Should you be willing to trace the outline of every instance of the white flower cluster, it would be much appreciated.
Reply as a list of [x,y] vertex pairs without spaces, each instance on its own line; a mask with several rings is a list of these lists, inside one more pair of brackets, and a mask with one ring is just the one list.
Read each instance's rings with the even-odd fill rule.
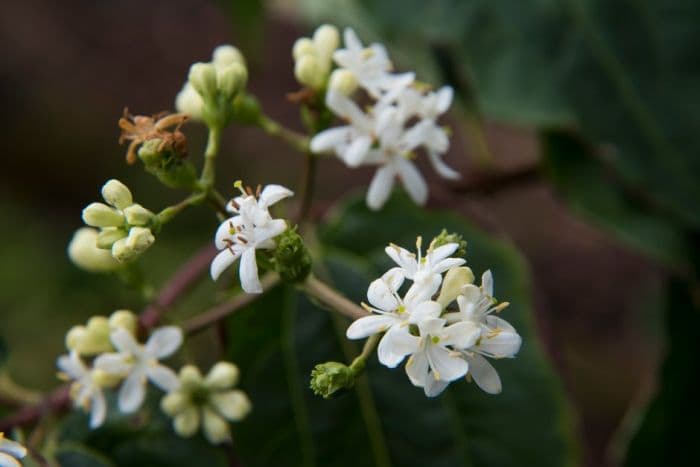
[[0,467],[21,467],[19,460],[25,457],[27,453],[27,449],[20,444],[4,437],[4,433],[0,432]]
[[267,185],[263,190],[259,186],[256,192],[249,188],[245,189],[240,181],[235,186],[241,191],[241,195],[230,201],[227,206],[227,210],[235,215],[221,223],[215,235],[215,243],[220,252],[213,260],[210,270],[211,276],[215,281],[231,265],[240,258],[239,276],[243,290],[248,293],[262,293],[262,287],[258,275],[258,268],[256,260],[256,250],[260,249],[267,250],[275,248],[274,238],[285,232],[287,226],[286,220],[281,219],[273,219],[269,211],[270,206],[285,198],[292,196],[293,192],[281,185]]
[[[149,210],[134,202],[130,189],[114,178],[105,183],[101,191],[103,197],[107,204],[96,202],[89,205],[83,210],[82,217],[85,223],[89,226],[101,229],[95,239],[97,248],[111,251],[111,256],[119,262],[132,261],[150,247],[155,240],[151,228],[156,216]],[[73,252],[83,253],[92,251],[88,249]],[[87,235],[83,234],[83,239],[87,239]],[[79,261],[75,262],[80,265]]]
[[[370,185],[366,198],[368,206],[373,209],[380,209],[389,197],[396,178],[400,180],[407,192],[415,202],[422,205],[427,201],[428,189],[426,182],[412,161],[416,150],[423,148],[437,173],[446,179],[457,179],[461,175],[443,162],[442,156],[449,148],[448,132],[437,124],[437,119],[448,110],[453,98],[453,90],[446,86],[436,91],[426,90],[424,86],[415,82],[413,73],[396,74],[391,72],[393,66],[384,47],[377,43],[365,48],[352,29],[346,29],[344,35],[345,48],[336,50],[332,56],[338,68],[332,73],[326,96],[326,106],[348,123],[320,132],[311,139],[311,150],[316,153],[333,152],[349,167],[367,165],[379,167]],[[373,101],[365,112],[351,97],[358,86],[363,89]]]
[[[110,317],[94,316],[83,326],[73,326],[66,335],[66,345],[70,354],[60,356],[57,361],[60,378],[71,382],[70,394],[75,406],[90,412],[90,427],[96,429],[104,423],[108,411],[104,390],[121,385],[118,392],[118,408],[122,413],[129,414],[136,412],[144,402],[149,381],[166,393],[161,404],[163,411],[173,417],[174,430],[182,436],[189,437],[197,431],[201,418],[203,422],[205,434],[209,441],[216,444],[230,439],[230,432],[226,420],[237,421],[243,419],[251,410],[250,401],[242,391],[230,389],[238,382],[239,370],[230,362],[218,362],[203,379],[197,368],[189,364],[182,368],[179,375],[160,361],[173,355],[181,346],[183,339],[183,332],[177,326],[164,326],[154,330],[145,344],[140,344],[136,338],[138,323],[136,315],[128,310],[117,310]],[[94,357],[92,366],[86,364],[85,359]]]
[[[458,243],[450,243],[437,247],[431,246],[423,257],[420,236],[417,242],[417,255],[395,245],[387,246],[386,253],[398,265],[370,284],[367,294],[370,305],[362,305],[373,314],[356,320],[347,330],[347,338],[360,339],[383,332],[377,351],[379,362],[393,369],[409,356],[405,369],[412,384],[423,388],[426,396],[433,397],[441,393],[449,383],[469,374],[480,388],[489,393],[500,393],[501,381],[494,368],[484,357],[497,358],[514,357],[520,349],[521,338],[511,324],[492,314],[506,308],[507,303],[498,304],[493,297],[493,282],[490,270],[483,274],[481,287],[473,286],[473,275],[468,268],[462,266],[464,259],[450,257],[458,248]],[[406,278],[413,282],[402,298],[400,290]],[[458,309],[454,311],[450,306],[456,300]]]

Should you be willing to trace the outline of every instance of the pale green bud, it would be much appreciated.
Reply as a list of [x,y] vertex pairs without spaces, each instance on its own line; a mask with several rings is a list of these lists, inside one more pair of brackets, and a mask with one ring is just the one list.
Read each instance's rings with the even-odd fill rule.
[[112,374],[100,369],[93,369],[90,375],[92,382],[96,385],[103,388],[108,388],[116,386],[120,382],[122,378],[118,375]]
[[127,236],[127,232],[124,228],[118,227],[106,227],[101,230],[97,236],[96,241],[97,248],[102,249],[110,249],[114,243],[118,240]]
[[109,251],[98,248],[97,244],[98,238],[98,231],[92,228],[84,227],[76,231],[68,246],[68,255],[72,262],[82,269],[92,272],[107,272],[117,270],[121,265],[112,256]]
[[87,335],[87,329],[81,325],[71,327],[65,337],[65,345],[67,349],[72,350],[77,350],[80,344]]
[[205,63],[199,62],[192,65],[190,68],[188,77],[189,81],[195,90],[203,97],[211,96],[215,95],[217,89],[216,80],[216,67],[211,63]]
[[330,75],[329,88],[333,90],[349,96],[357,89],[358,84],[356,76],[351,71],[343,69],[337,69]]
[[121,182],[115,179],[111,179],[103,185],[101,192],[103,197],[107,203],[119,209],[123,209],[133,204],[132,194],[128,188]]
[[234,421],[239,421],[246,417],[252,409],[252,404],[244,392],[239,390],[233,390],[231,391],[213,393],[210,397],[209,403],[222,415],[229,420]]
[[248,76],[247,70],[245,66],[238,62],[234,62],[219,69],[217,73],[217,86],[220,92],[227,98],[232,98],[242,90],[245,88]]
[[186,114],[192,119],[198,121],[203,121],[203,109],[204,103],[200,94],[193,87],[190,82],[187,82],[176,97],[175,103],[175,107],[178,112]]
[[198,388],[202,383],[203,379],[201,374],[199,370],[196,366],[192,365],[187,365],[182,367],[179,373],[179,379],[183,389],[191,389]]
[[95,316],[90,319],[86,326],[75,326],[68,331],[65,339],[66,347],[70,350],[75,351],[82,355],[95,355],[106,352],[112,351],[113,349],[109,336],[109,329],[107,319],[99,316]]
[[239,370],[237,366],[231,363],[222,361],[214,365],[206,376],[205,381],[206,386],[212,389],[226,389],[232,387],[237,383],[239,375]]
[[82,218],[86,224],[95,227],[105,227],[120,226],[124,224],[124,218],[122,214],[113,208],[102,203],[94,202],[87,206],[82,213]]
[[316,48],[312,40],[304,37],[299,39],[294,43],[292,51],[293,58],[297,61],[303,56],[308,55],[316,55]]
[[466,285],[474,283],[474,275],[472,271],[469,267],[456,267],[451,269],[447,272],[443,281],[441,291],[436,301],[444,308],[446,307],[462,293],[462,288]]
[[245,59],[239,49],[231,45],[222,45],[214,48],[212,59],[213,64],[218,68],[222,68],[233,63],[238,63],[244,66],[246,65]]
[[325,79],[324,73],[318,59],[313,55],[305,55],[296,61],[294,72],[296,78],[300,83],[313,89],[317,89],[324,85]]
[[120,239],[113,244],[111,252],[113,257],[122,262],[130,261],[136,258],[152,245],[155,239],[150,230],[151,229],[140,227],[132,227],[127,238]]
[[175,417],[174,420],[173,427],[176,433],[181,436],[186,438],[195,434],[198,430],[200,422],[200,412],[194,407],[188,407]]
[[162,399],[160,404],[161,408],[166,414],[170,416],[174,416],[185,409],[190,404],[190,400],[188,396],[184,394],[180,391],[175,391],[168,394]]
[[135,226],[145,226],[150,224],[153,219],[155,215],[149,210],[145,208],[139,204],[134,204],[123,210],[127,221],[130,225]]
[[203,408],[203,425],[206,438],[213,444],[217,444],[230,440],[230,433],[228,423],[219,415],[207,408]]
[[335,26],[324,24],[317,28],[313,36],[313,42],[321,58],[326,61],[330,61],[332,54],[338,47],[340,43],[340,35],[338,30]]
[[138,325],[138,319],[136,315],[132,312],[128,310],[117,310],[110,315],[108,324],[111,331],[120,328],[124,328],[132,334],[136,333]]
[[345,364],[337,362],[327,362],[315,366],[311,373],[311,379],[310,386],[315,394],[327,399],[332,397],[336,392],[349,389],[353,387],[355,380],[355,372]]

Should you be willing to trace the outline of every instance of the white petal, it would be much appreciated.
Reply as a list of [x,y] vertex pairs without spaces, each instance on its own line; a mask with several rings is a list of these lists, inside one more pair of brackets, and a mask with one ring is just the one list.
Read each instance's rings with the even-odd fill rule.
[[120,389],[118,397],[118,403],[120,411],[124,413],[132,413],[138,410],[144,401],[145,395],[146,376],[142,371],[138,370],[132,372],[125,380]]
[[226,248],[230,243],[228,242],[233,241],[235,233],[232,235],[231,230],[236,226],[241,224],[240,220],[241,220],[240,216],[236,215],[222,222],[217,229],[215,236],[215,242],[216,248],[220,250]]
[[447,350],[439,345],[429,345],[427,351],[430,357],[430,361],[432,372],[431,377],[445,381],[453,381],[462,377],[467,373],[469,366],[467,362],[458,354]]
[[386,254],[400,267],[406,271],[408,278],[411,278],[416,271],[418,266],[415,255],[403,248],[392,244],[392,245],[386,247],[385,250]]
[[136,341],[133,335],[126,329],[121,327],[111,331],[110,338],[115,348],[121,353],[125,353],[137,356],[141,355],[142,347]]
[[405,303],[416,303],[430,299],[438,290],[442,281],[442,277],[438,274],[433,274],[424,279],[413,283],[407,292],[404,299]]
[[454,93],[453,89],[449,86],[443,86],[437,91],[436,95],[437,99],[436,104],[436,109],[439,115],[446,112],[450,106],[453,100]]
[[431,375],[426,378],[426,383],[424,387],[424,392],[427,397],[436,397],[442,393],[448,386],[450,383],[445,381],[436,379]]
[[410,128],[404,132],[401,138],[402,146],[406,151],[411,151],[417,147],[426,143],[429,134],[429,130],[432,125],[428,120],[423,120]]
[[435,273],[441,273],[455,267],[460,266],[466,263],[465,259],[459,258],[448,258],[439,262],[432,267],[432,271]]
[[9,439],[0,436],[0,451],[6,453],[19,459],[25,457],[27,453],[27,449],[21,444]]
[[430,163],[438,174],[442,177],[449,180],[458,180],[461,178],[461,174],[447,165],[442,159],[442,157],[435,151],[431,150],[427,151]]
[[2,452],[0,452],[0,467],[22,467],[22,465],[16,458]]
[[370,184],[366,197],[366,201],[369,208],[373,210],[378,210],[386,203],[391,193],[394,183],[395,172],[389,166],[383,166],[377,170]]
[[424,387],[429,376],[429,363],[425,351],[421,349],[417,352],[413,353],[409,359],[405,367],[405,370],[410,380],[414,386]]
[[439,318],[442,311],[442,308],[440,304],[434,301],[425,301],[416,306],[411,309],[409,320],[410,324],[417,324],[422,321],[428,319],[435,318]]
[[432,266],[449,257],[459,248],[459,243],[448,243],[430,251],[426,258],[431,266]]
[[377,352],[380,363],[390,368],[395,368],[408,355],[415,352],[418,348],[419,338],[410,334],[407,327],[399,326],[392,326],[382,338],[379,343]]
[[[288,228],[285,219],[272,219],[263,227],[259,227],[255,229],[255,244],[256,248],[265,248],[267,240],[268,240],[277,236],[284,232]],[[272,245],[274,245],[273,241]]]
[[397,289],[392,289],[386,281],[381,278],[372,282],[368,288],[367,297],[370,303],[370,304],[383,311],[391,312],[395,310],[399,307],[399,303],[395,295]]
[[243,290],[247,293],[251,294],[256,293],[262,293],[263,291],[258,275],[258,269],[256,261],[255,250],[254,248],[247,248],[242,253],[239,271],[239,276]]
[[424,205],[427,200],[428,194],[428,187],[423,177],[413,163],[402,157],[396,157],[398,174],[402,181],[402,183],[409,195],[417,204]]
[[369,149],[372,144],[372,139],[368,136],[359,136],[351,143],[342,156],[344,162],[350,167],[358,167],[363,163]]
[[431,319],[427,319],[423,320],[419,323],[420,336],[426,336],[430,335],[433,336],[438,336],[443,329],[446,322],[444,319],[436,318]]
[[127,356],[117,353],[106,353],[98,356],[94,362],[94,367],[104,371],[110,374],[123,376],[130,372],[133,364],[127,362],[126,360]]
[[310,150],[315,153],[320,153],[328,151],[332,149],[337,151],[337,147],[347,142],[352,137],[352,127],[348,126],[341,126],[322,131],[313,137],[310,142]]
[[450,345],[456,348],[461,349],[468,348],[475,344],[482,334],[481,327],[475,323],[467,321],[463,321],[448,326],[442,329],[439,335],[441,344],[446,345]]
[[72,379],[78,379],[85,375],[88,370],[76,352],[72,351],[69,355],[63,355],[57,358],[57,366],[59,370],[67,374]]
[[500,377],[493,366],[482,356],[477,354],[472,355],[467,357],[469,364],[469,371],[475,383],[484,391],[490,394],[499,394],[502,390],[502,385]]
[[176,352],[182,343],[183,339],[183,334],[181,328],[174,326],[164,326],[155,330],[148,340],[145,347],[145,352],[150,358],[154,358],[159,360],[169,356]]
[[350,50],[358,51],[364,47],[353,29],[348,27],[344,31],[343,35],[345,47]]
[[396,322],[397,318],[392,315],[369,315],[355,320],[348,328],[345,335],[350,339],[360,339],[365,338],[371,335],[386,331],[388,329]]
[[295,194],[287,188],[276,184],[266,185],[261,193],[260,200],[264,206],[268,207],[272,205],[285,198],[293,196]]
[[519,351],[522,344],[522,338],[516,332],[502,331],[493,337],[489,337],[489,334],[483,335],[478,345],[473,348],[481,353],[494,358],[507,358],[515,356]]
[[153,383],[165,392],[170,392],[176,390],[179,386],[180,383],[177,375],[171,368],[158,364],[157,365],[149,366],[146,371],[147,376],[150,380]]
[[213,280],[217,280],[220,276],[230,265],[236,261],[241,254],[238,252],[234,252],[232,249],[228,248],[219,252],[212,262],[210,269],[210,273]]
[[462,288],[462,292],[460,297],[458,297],[458,303],[461,311],[467,311],[466,309],[467,305],[471,305],[475,304],[480,300],[481,296],[481,289],[473,284],[467,284]]
[[492,271],[488,270],[483,273],[481,286],[484,293],[493,298],[493,277],[491,272]]
[[394,267],[382,275],[381,279],[385,281],[389,285],[390,289],[396,292],[400,288],[403,283],[405,279],[405,274],[403,269],[399,267]]
[[95,391],[93,394],[91,404],[90,427],[91,429],[95,429],[103,424],[106,417],[107,411],[107,406],[104,395],[101,391]]

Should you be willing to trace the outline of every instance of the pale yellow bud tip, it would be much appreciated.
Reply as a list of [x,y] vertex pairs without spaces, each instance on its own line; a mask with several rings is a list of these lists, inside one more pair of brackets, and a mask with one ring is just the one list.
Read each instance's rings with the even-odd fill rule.
[[349,96],[351,94],[357,89],[358,84],[356,76],[351,71],[343,69],[337,69],[331,74],[329,88],[333,90]]

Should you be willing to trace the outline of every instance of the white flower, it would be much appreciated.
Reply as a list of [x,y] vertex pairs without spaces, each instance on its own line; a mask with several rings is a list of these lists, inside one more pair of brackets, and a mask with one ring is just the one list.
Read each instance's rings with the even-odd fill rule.
[[405,367],[408,376],[414,386],[423,387],[425,394],[429,397],[433,397],[442,392],[449,382],[456,380],[466,375],[470,366],[457,349],[462,349],[472,346],[480,336],[480,329],[472,323],[466,322],[459,322],[445,327],[447,320],[437,318],[424,320],[418,323],[420,337],[412,336],[414,349]]
[[414,73],[396,74],[390,74],[393,66],[383,45],[374,43],[365,48],[353,30],[347,27],[344,32],[344,42],[345,48],[336,50],[333,54],[333,58],[339,66],[352,72],[356,77],[359,84],[373,97],[380,98],[385,92],[395,92],[409,85],[414,79]]
[[409,335],[408,324],[418,324],[421,320],[439,317],[442,307],[436,302],[429,300],[431,294],[429,290],[421,295],[415,295],[411,301],[402,300],[398,295],[398,291],[404,280],[404,275],[398,268],[394,268],[370,284],[367,294],[368,300],[373,307],[363,304],[373,314],[358,319],[352,323],[345,333],[349,339],[362,339],[374,334],[385,332],[378,345],[378,358],[381,363],[390,368],[396,367],[404,358],[408,354],[414,350],[414,336]]
[[399,267],[402,274],[413,282],[406,295],[406,300],[412,301],[414,295],[422,295],[428,291],[431,297],[439,288],[442,281],[442,273],[456,266],[460,266],[466,262],[463,258],[449,258],[459,247],[459,243],[449,243],[436,248],[431,244],[425,256],[422,255],[422,238],[418,237],[416,243],[417,255],[405,249],[393,244],[385,248],[385,252]]
[[186,366],[181,369],[179,374],[180,386],[161,400],[161,409],[173,418],[173,425],[176,432],[183,437],[190,437],[203,425],[205,435],[211,443],[217,444],[230,439],[230,433],[227,421],[240,421],[251,411],[251,404],[244,391],[231,389],[237,384],[239,372],[236,366],[227,362],[220,362],[213,366],[205,378],[201,376],[199,369],[191,365]]
[[257,249],[271,249],[275,247],[274,237],[278,236],[286,230],[288,224],[282,219],[273,219],[270,214],[268,208],[280,200],[293,195],[291,191],[279,185],[267,185],[257,197],[251,190],[247,192],[242,189],[243,195],[236,198],[230,202],[229,210],[237,214],[222,223],[217,230],[215,238],[216,247],[222,251],[214,258],[210,270],[211,276],[215,280],[232,264],[240,257],[240,263],[239,274],[243,290],[248,293],[262,293],[262,287],[259,279],[255,253]]
[[4,437],[4,433],[0,433],[0,467],[20,467],[21,463],[17,460],[24,458],[27,453],[27,449],[20,444]]
[[100,355],[95,361],[95,367],[101,369],[110,374],[125,378],[119,392],[118,401],[120,410],[125,413],[135,412],[142,405],[146,391],[147,379],[166,392],[174,390],[179,385],[177,376],[173,370],[159,363],[159,361],[173,354],[181,345],[183,338],[182,331],[174,326],[165,326],[155,330],[145,345],[140,345],[129,331],[123,328],[118,328],[111,333],[111,340],[118,353],[108,353]]
[[73,381],[70,390],[70,394],[75,406],[90,412],[90,428],[96,428],[102,425],[105,419],[107,411],[106,401],[103,392],[103,387],[107,386],[110,378],[100,370],[96,369],[92,369],[85,365],[76,351],[71,351],[69,355],[60,356],[57,361],[57,365],[60,371],[59,376],[64,379]]
[[508,306],[507,301],[497,305],[493,295],[493,281],[491,272],[487,271],[483,274],[481,287],[477,287],[471,284],[465,286],[461,295],[457,297],[459,312],[448,313],[443,317],[449,322],[464,322],[471,323],[481,329],[480,337],[475,344],[464,351],[463,355],[470,364],[470,373],[477,385],[487,393],[499,393],[501,389],[501,380],[493,367],[483,356],[497,359],[514,357],[518,352],[522,343],[522,338],[513,327],[505,320],[493,315]]

